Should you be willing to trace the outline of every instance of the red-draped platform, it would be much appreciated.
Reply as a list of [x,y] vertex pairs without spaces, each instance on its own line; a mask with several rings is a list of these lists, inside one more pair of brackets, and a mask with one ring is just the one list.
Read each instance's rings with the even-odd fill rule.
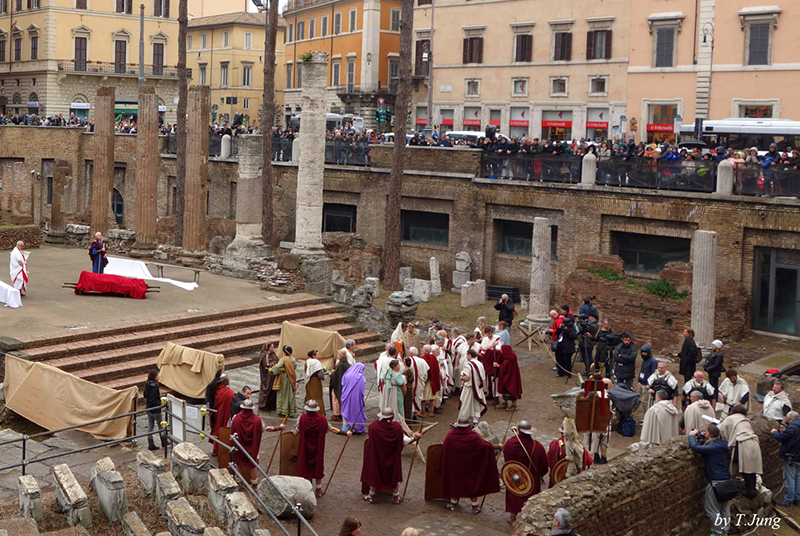
[[102,293],[114,293],[131,297],[135,299],[146,299],[147,283],[143,280],[114,275],[98,274],[86,271],[82,271],[75,289],[75,294],[80,294],[89,292]]

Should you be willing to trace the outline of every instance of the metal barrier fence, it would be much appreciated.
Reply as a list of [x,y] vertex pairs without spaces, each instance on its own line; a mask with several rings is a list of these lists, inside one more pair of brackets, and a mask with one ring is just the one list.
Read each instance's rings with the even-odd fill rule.
[[793,166],[779,165],[763,167],[759,164],[740,164],[735,167],[734,186],[734,192],[738,194],[768,197],[784,196],[789,197],[800,197],[800,170],[795,170]]
[[575,184],[580,182],[581,178],[582,160],[581,156],[569,155],[535,154],[523,153],[505,154],[493,152],[483,152],[481,164],[482,177],[533,181],[554,182]]
[[325,148],[325,163],[330,164],[361,166],[371,166],[371,149],[370,144],[366,141],[361,141],[335,140],[333,141],[326,141]]
[[674,161],[652,160],[639,158],[627,160],[620,157],[598,159],[597,169],[596,184],[608,186],[614,186],[668,190],[704,192],[714,192],[716,185],[716,167],[712,161]]

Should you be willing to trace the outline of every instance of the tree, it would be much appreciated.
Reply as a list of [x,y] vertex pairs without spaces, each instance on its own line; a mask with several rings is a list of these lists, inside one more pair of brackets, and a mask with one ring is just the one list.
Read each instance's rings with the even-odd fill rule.
[[385,241],[385,257],[384,286],[389,289],[399,289],[399,282],[401,227],[401,193],[404,170],[404,162],[406,146],[406,121],[411,99],[411,79],[412,75],[411,52],[414,8],[413,0],[401,0],[400,47],[400,65],[398,89],[395,105],[394,147],[390,180]]
[[271,161],[272,145],[272,128],[275,116],[275,79],[276,41],[278,14],[278,0],[270,0],[267,16],[265,42],[264,81],[260,121],[262,134],[262,238],[265,244],[271,245],[273,238],[273,173]]
[[188,81],[186,65],[188,20],[188,13],[187,0],[180,0],[178,20],[179,24],[178,49],[178,61],[177,65],[179,84],[179,89],[177,109],[177,138],[176,163],[175,226],[175,246],[183,246],[183,223],[185,208],[186,151],[187,139],[187,129],[186,120],[188,93]]

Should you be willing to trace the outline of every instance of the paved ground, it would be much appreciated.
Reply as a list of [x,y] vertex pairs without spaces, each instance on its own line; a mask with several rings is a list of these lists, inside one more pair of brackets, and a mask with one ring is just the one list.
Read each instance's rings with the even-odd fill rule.
[[[199,288],[189,292],[170,284],[151,282],[161,287],[160,293],[148,293],[145,300],[104,296],[75,295],[71,289],[61,289],[64,282],[76,283],[82,270],[92,270],[86,249],[45,245],[32,251],[29,259],[30,281],[27,295],[22,299],[23,307],[15,309],[0,306],[0,336],[9,336],[23,340],[43,334],[51,335],[112,325],[116,323],[140,323],[166,316],[200,314],[262,304],[267,300],[291,300],[303,295],[286,296],[260,290],[256,282],[230,278],[205,272],[200,273]],[[187,270],[166,268],[164,276],[191,282],[193,273]],[[8,282],[8,272],[2,272],[2,280]]]

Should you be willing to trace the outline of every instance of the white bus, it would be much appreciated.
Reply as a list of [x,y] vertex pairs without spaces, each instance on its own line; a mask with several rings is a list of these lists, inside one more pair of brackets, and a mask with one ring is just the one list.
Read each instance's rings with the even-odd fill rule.
[[[340,129],[348,127],[358,132],[364,129],[364,120],[360,117],[349,115],[342,115],[330,113],[326,113],[326,130],[331,130]],[[287,129],[298,131],[300,130],[300,126],[301,114],[297,114],[290,117],[287,122]]]
[[[703,122],[702,133],[702,139],[712,148],[720,145],[744,151],[752,147],[757,147],[760,153],[767,151],[772,143],[777,144],[778,151],[783,152],[789,147],[795,148],[800,146],[800,121],[781,119],[735,118],[730,118],[719,120],[707,120]],[[694,124],[680,126],[681,137],[685,139],[694,137]]]

